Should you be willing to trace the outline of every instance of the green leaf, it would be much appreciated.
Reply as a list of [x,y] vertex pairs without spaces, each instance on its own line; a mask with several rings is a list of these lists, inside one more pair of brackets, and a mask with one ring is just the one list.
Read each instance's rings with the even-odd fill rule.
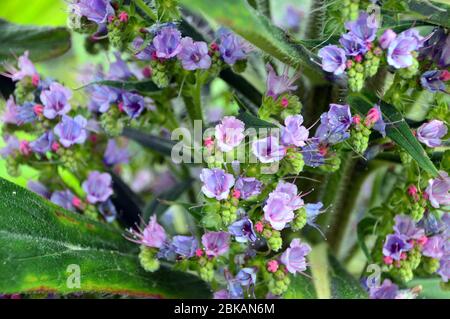
[[418,19],[430,23],[448,28],[450,28],[450,6],[447,4],[428,1],[409,0],[408,5],[409,9],[415,13],[421,18]]
[[303,66],[304,68],[303,72],[312,79],[317,80],[322,80],[323,71],[319,65],[313,61],[318,61],[317,57],[305,47],[299,43],[295,43],[283,30],[273,25],[271,21],[265,16],[252,7],[245,0],[224,0],[215,2],[213,7],[209,1],[205,0],[183,0],[179,2],[193,10],[199,10],[219,23],[229,28],[257,47],[288,65],[292,66],[296,68]]
[[408,288],[413,288],[418,286],[422,286],[422,290],[419,296],[420,298],[431,299],[450,299],[450,291],[442,289],[440,283],[442,282],[440,278],[418,278],[414,279],[406,284]]
[[159,216],[170,206],[170,202],[178,199],[183,193],[189,189],[192,185],[193,180],[189,179],[181,182],[174,186],[170,189],[156,196],[147,206],[144,211],[144,221],[148,221],[151,215],[155,215]]
[[129,128],[124,128],[122,135],[137,142],[143,146],[148,148],[159,153],[164,156],[170,156],[173,146],[177,143],[174,141],[165,139],[158,136],[144,133],[138,130]]
[[425,170],[433,176],[438,176],[438,171],[430,159],[421,145],[413,135],[408,125],[400,113],[395,108],[395,107],[383,101],[378,101],[375,96],[369,95],[364,95],[359,93],[357,94],[353,94],[348,97],[348,101],[352,108],[362,114],[366,114],[370,108],[372,108],[375,104],[379,104],[381,109],[384,121],[387,123],[386,128],[386,134],[390,138],[407,152],[415,159],[419,166]]
[[70,49],[71,45],[70,33],[66,28],[60,27],[44,27],[17,25],[7,22],[6,20],[0,19],[0,61],[9,60],[21,55],[28,50],[30,53],[30,59],[34,61],[40,61],[56,57],[62,55]]
[[361,285],[353,276],[349,274],[337,260],[333,255],[329,255],[328,262],[329,260],[329,267],[331,287],[331,292],[332,298],[337,299],[365,299],[368,297],[367,292],[363,289]]
[[151,80],[135,81],[124,81],[104,80],[92,82],[78,89],[80,89],[94,85],[101,85],[108,86],[125,90],[132,90],[137,91],[143,93],[147,93],[158,92],[162,90],[156,86]]
[[269,122],[262,120],[246,111],[243,111],[236,117],[240,120],[245,123],[246,128],[256,128],[254,129],[263,128],[276,128],[277,126]]
[[291,282],[288,289],[284,295],[284,298],[289,299],[313,299],[317,298],[314,286],[312,281],[313,280],[303,275],[299,274],[291,278]]
[[[138,246],[124,239],[121,232],[109,225],[95,221],[74,213],[68,212],[37,195],[5,180],[0,179],[0,249],[0,258],[2,266],[0,274],[0,293],[13,293],[54,292],[64,294],[78,292],[119,294],[120,295],[174,298],[206,298],[210,296],[210,292],[206,284],[193,275],[170,270],[165,267],[154,273],[145,272],[140,266],[138,258]],[[67,270],[69,265],[78,265],[80,270],[80,287],[69,286],[71,272]]]
[[372,234],[376,223],[377,223],[377,219],[373,217],[366,217],[359,222],[357,226],[357,239],[358,243],[365,255],[369,263],[372,259],[370,252],[365,242],[365,238],[370,234]]

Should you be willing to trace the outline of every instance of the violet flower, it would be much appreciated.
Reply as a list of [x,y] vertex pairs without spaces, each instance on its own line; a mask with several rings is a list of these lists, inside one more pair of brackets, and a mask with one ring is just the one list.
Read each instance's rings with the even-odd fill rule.
[[285,147],[281,146],[277,137],[271,136],[268,137],[253,141],[252,146],[252,152],[258,159],[262,163],[271,163],[279,161],[286,155],[286,151]]
[[229,194],[231,188],[234,184],[235,180],[232,174],[228,174],[222,169],[217,168],[209,169],[204,168],[200,175],[200,180],[204,183],[201,189],[204,195],[209,198],[214,198],[218,200],[223,200],[227,198]]
[[86,120],[82,115],[78,115],[74,118],[64,115],[62,118],[61,122],[56,125],[54,129],[54,133],[59,137],[59,140],[62,145],[67,148],[75,144],[83,144],[87,137],[87,132],[85,128],[87,124]]
[[0,155],[4,158],[6,159],[7,157],[11,156],[19,151],[20,145],[20,143],[16,136],[10,135],[5,135],[3,138],[6,143],[6,146],[0,149]]
[[422,248],[422,255],[426,256],[431,258],[440,259],[443,257],[444,253],[445,243],[445,239],[439,235],[435,235],[435,236],[428,237],[428,239]]
[[256,269],[253,267],[245,267],[247,268],[242,268],[237,274],[235,278],[235,279],[240,285],[245,287],[248,289],[250,286],[255,285],[256,281]]
[[130,155],[127,147],[120,147],[116,141],[113,139],[109,139],[107,145],[103,158],[103,162],[107,165],[112,166],[119,164],[125,164],[129,162],[129,159]]
[[330,72],[336,75],[339,75],[345,72],[346,66],[346,61],[347,61],[344,50],[335,45],[327,45],[319,50],[318,55],[322,60],[322,69],[325,71]]
[[381,285],[380,286],[372,287],[370,288],[369,293],[370,299],[395,299],[399,290],[397,285],[393,283],[388,279],[385,279]]
[[38,121],[38,116],[35,110],[35,104],[32,102],[25,102],[21,107],[20,105],[17,109],[17,113],[16,120],[18,126],[35,122],[37,119]]
[[352,117],[350,112],[350,108],[348,105],[330,104],[330,110],[326,113],[321,114],[321,123],[317,129],[315,135],[319,140],[319,142],[323,142],[331,144],[335,144],[341,142],[346,139],[350,137],[348,130],[352,122]]
[[117,89],[106,86],[100,85],[94,85],[91,90],[91,94],[89,104],[89,109],[98,112],[103,113],[107,112],[112,104],[116,103],[119,97],[119,93]]
[[87,201],[92,204],[104,202],[113,194],[112,183],[112,179],[110,173],[101,173],[97,171],[92,171],[89,175],[87,180],[83,182],[82,187],[87,195]]
[[400,260],[403,253],[407,252],[408,251],[412,248],[412,245],[408,243],[404,237],[395,234],[391,234],[386,237],[386,239],[385,243],[383,247],[383,255],[387,257],[390,257],[395,260]]
[[383,49],[387,49],[390,45],[393,40],[397,37],[397,35],[393,30],[389,29],[387,29],[381,36],[379,39],[379,43],[381,48]]
[[302,152],[303,158],[305,165],[309,166],[310,167],[317,167],[322,165],[325,164],[325,158],[324,154],[320,151],[320,144],[314,141],[313,142],[308,144],[302,148]]
[[395,221],[394,230],[396,234],[403,237],[407,240],[413,240],[411,239],[417,240],[424,236],[425,234],[424,230],[421,228],[417,227],[415,222],[408,216],[404,215],[398,215],[395,217]]
[[441,146],[442,142],[442,138],[447,134],[447,128],[446,124],[442,121],[438,120],[433,120],[429,122],[422,124],[417,130],[417,136],[418,140],[429,147],[433,148],[436,147]]
[[102,24],[106,23],[109,16],[114,16],[114,10],[110,3],[110,0],[72,0],[69,5],[71,12],[81,17],[86,17],[90,21],[94,22],[98,24]]
[[231,224],[228,228],[229,233],[234,236],[235,236],[235,240],[240,243],[252,242],[256,241],[257,238],[253,228],[253,224],[251,220],[247,217],[245,217]]
[[433,93],[440,92],[446,92],[446,86],[445,81],[448,81],[450,78],[448,78],[450,75],[449,71],[445,70],[430,70],[425,72],[421,75],[420,80],[422,87]]
[[44,198],[49,199],[51,195],[51,194],[47,188],[41,183],[36,181],[30,180],[27,183],[27,188],[33,192],[43,197]]
[[281,95],[288,92],[295,91],[298,87],[293,83],[299,78],[300,74],[299,73],[289,78],[289,69],[285,64],[282,74],[278,76],[275,72],[271,64],[267,62],[266,69],[268,73],[266,83],[266,95],[271,97],[275,100]]
[[111,63],[110,64],[108,72],[107,78],[111,80],[126,80],[133,76],[133,74],[129,68],[127,64],[121,57],[121,56],[120,52],[115,52],[114,54],[115,58],[115,61]]
[[245,124],[241,121],[237,119],[233,116],[227,116],[222,119],[221,124],[215,125],[215,136],[217,145],[222,152],[229,152],[240,144],[245,137],[244,132],[245,128]]
[[57,191],[53,192],[50,198],[50,201],[55,204],[67,210],[71,211],[75,211],[76,209],[77,208],[73,205],[75,196],[70,190],[65,190],[63,191]]
[[378,112],[378,118],[375,122],[373,126],[373,129],[377,131],[384,137],[386,136],[386,124],[383,119],[381,109],[379,105],[377,103],[374,107]]
[[450,205],[450,178],[447,172],[443,171],[439,171],[439,176],[435,178],[428,181],[428,185],[425,191],[431,204],[434,208],[439,208],[442,204],[442,206],[446,206]]
[[295,217],[294,213],[292,209],[288,204],[291,200],[290,195],[279,192],[273,192],[269,197],[263,209],[264,213],[264,219],[269,222],[273,229],[277,230],[281,230],[285,228],[286,224],[292,221]]
[[37,153],[44,154],[52,150],[51,149],[51,148],[54,141],[54,136],[52,131],[47,131],[42,135],[34,141],[33,140],[30,144],[32,151]]
[[123,102],[123,109],[128,116],[133,119],[139,117],[142,112],[145,108],[145,102],[144,98],[140,95],[132,93],[125,92],[122,96]]
[[194,256],[195,252],[198,248],[198,243],[196,238],[192,236],[185,236],[177,235],[179,236],[174,236],[172,240],[172,244],[174,247],[176,254],[186,258],[190,258]]
[[17,125],[18,107],[15,103],[13,94],[11,95],[6,102],[5,109],[1,117],[1,121],[5,124],[10,124]]
[[44,107],[43,112],[44,116],[49,119],[53,119],[59,116],[66,114],[70,111],[71,107],[69,101],[72,96],[72,92],[57,82],[53,82],[48,89],[41,92],[40,97],[42,103]]
[[368,49],[365,43],[359,38],[352,33],[350,31],[349,33],[343,34],[340,39],[339,42],[341,44],[345,51],[346,55],[351,56],[363,55],[364,54],[368,51]]
[[216,257],[224,254],[228,252],[229,248],[230,240],[230,235],[225,232],[206,232],[202,237],[202,243],[205,249],[206,255],[210,257]]
[[282,128],[281,135],[281,140],[283,144],[288,146],[293,145],[299,147],[305,146],[305,141],[308,139],[309,133],[308,129],[302,125],[303,121],[303,117],[300,115],[291,115],[286,117],[285,122],[284,120],[285,127]]
[[240,177],[236,180],[234,190],[239,192],[239,198],[245,200],[258,195],[261,193],[261,189],[263,184],[260,181],[253,177]]
[[295,33],[299,31],[302,18],[304,13],[300,10],[291,5],[288,5],[285,10],[282,21],[281,23],[284,28]]
[[103,202],[98,205],[98,209],[101,215],[102,215],[106,222],[111,223],[115,220],[117,216],[117,212],[116,208],[113,203],[109,198],[107,201]]
[[152,215],[148,224],[143,230],[139,229],[138,231],[132,229],[128,230],[128,234],[132,237],[125,237],[129,240],[135,243],[143,245],[148,247],[159,248],[163,247],[165,243],[167,235],[163,227],[157,222],[156,215]]
[[226,63],[230,65],[234,65],[237,61],[246,59],[247,54],[252,50],[251,46],[246,41],[229,30],[223,28],[219,30],[219,38],[220,42],[219,45],[219,49],[222,58]]
[[412,65],[414,58],[412,52],[416,50],[418,46],[417,40],[413,37],[400,34],[391,42],[388,48],[387,57],[387,63],[397,69],[406,68]]
[[12,79],[12,81],[19,81],[27,77],[30,77],[36,86],[39,79],[39,75],[34,65],[29,58],[29,51],[25,51],[23,55],[18,58],[18,70],[16,67],[9,65],[5,66],[7,72],[3,74],[3,75]]
[[306,270],[307,267],[306,256],[311,251],[311,247],[307,244],[301,243],[300,239],[296,238],[291,241],[290,245],[281,256],[280,260],[286,267],[289,272],[293,274],[300,273]]
[[296,185],[295,184],[281,181],[277,184],[277,186],[273,192],[269,194],[269,197],[275,195],[273,194],[280,193],[286,195],[287,195],[288,201],[287,199],[286,205],[292,210],[296,210],[300,208],[304,205],[304,201],[302,200],[301,196],[298,195],[298,189]]
[[374,41],[376,37],[376,33],[378,28],[378,23],[375,19],[375,15],[369,15],[365,12],[360,12],[358,19],[355,21],[350,21],[345,23],[345,27],[355,36],[366,44]]
[[157,58],[164,59],[169,59],[175,57],[181,50],[181,33],[173,27],[169,26],[168,27],[164,27],[159,30],[157,34],[153,39],[153,46],[155,49],[155,54]]
[[144,41],[141,37],[137,37],[133,40],[132,45],[135,51],[134,55],[138,60],[142,60],[147,61],[152,59],[153,55],[154,53],[155,55],[155,49],[152,44],[147,44],[144,48]]
[[191,37],[186,37],[181,40],[181,49],[178,54],[178,58],[181,62],[184,69],[187,70],[206,69],[210,68],[211,64],[211,58],[208,53],[208,47],[206,43],[202,41],[198,41],[194,42]]
[[440,260],[440,266],[437,272],[441,277],[442,281],[446,282],[447,283],[450,276],[450,255],[448,252],[450,249],[447,248],[446,250],[447,252],[445,256]]

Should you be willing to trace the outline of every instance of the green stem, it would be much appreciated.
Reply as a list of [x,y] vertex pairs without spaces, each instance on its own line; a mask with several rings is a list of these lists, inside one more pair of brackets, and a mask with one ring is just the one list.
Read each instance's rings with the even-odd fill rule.
[[157,15],[156,15],[150,7],[142,0],[134,0],[135,3],[137,7],[141,9],[144,13],[146,13],[148,17],[150,17],[153,21],[157,21],[158,19]]

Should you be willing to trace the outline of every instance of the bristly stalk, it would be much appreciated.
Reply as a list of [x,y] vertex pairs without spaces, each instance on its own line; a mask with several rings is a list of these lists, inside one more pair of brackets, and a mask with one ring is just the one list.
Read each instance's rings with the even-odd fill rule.
[[312,2],[310,11],[313,13],[309,15],[309,20],[307,26],[306,34],[306,38],[311,39],[316,39],[321,37],[323,33],[324,25],[326,17],[327,0],[313,0]]
[[262,14],[268,18],[271,19],[271,11],[270,0],[249,0],[248,2],[252,7],[256,9]]

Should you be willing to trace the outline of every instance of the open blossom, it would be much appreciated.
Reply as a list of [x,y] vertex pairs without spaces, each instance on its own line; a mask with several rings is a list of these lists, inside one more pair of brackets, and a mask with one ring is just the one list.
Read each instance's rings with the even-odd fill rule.
[[349,32],[341,36],[339,43],[341,44],[345,51],[346,55],[351,56],[353,56],[362,55],[366,53],[368,49],[364,41],[359,38],[352,33]]
[[325,158],[324,154],[320,150],[320,145],[317,141],[313,141],[302,148],[302,152],[303,158],[305,165],[312,167],[317,167],[321,165],[325,164]]
[[387,29],[381,36],[379,39],[379,43],[381,48],[383,49],[387,49],[390,45],[393,40],[397,37],[397,34],[391,29]]
[[424,245],[422,249],[422,254],[425,256],[438,259],[442,258],[444,254],[445,243],[445,239],[441,236],[437,235],[429,237],[427,241]]
[[349,105],[330,104],[330,110],[326,113],[321,114],[321,123],[317,129],[315,135],[319,141],[331,144],[335,144],[349,138],[350,135],[348,131],[352,122],[352,118]]
[[204,183],[201,189],[204,195],[209,198],[216,198],[217,200],[221,200],[226,199],[229,195],[230,189],[234,184],[235,180],[232,174],[228,174],[222,169],[217,168],[209,169],[204,168],[200,175],[200,180]]
[[387,257],[390,257],[395,260],[400,260],[403,253],[409,251],[412,247],[412,245],[406,241],[406,239],[402,236],[397,235],[395,234],[391,234],[386,237],[386,239],[385,243],[383,247],[383,255]]
[[86,17],[90,21],[100,24],[106,23],[109,16],[114,16],[114,10],[110,3],[110,0],[72,0],[69,6],[72,13],[82,17]]
[[45,198],[49,199],[51,195],[48,189],[41,183],[36,181],[30,180],[27,183],[27,188],[33,192]]
[[284,121],[285,127],[282,128],[281,135],[281,140],[284,145],[294,145],[298,147],[301,147],[305,145],[305,141],[308,139],[309,133],[308,129],[302,125],[303,121],[303,117],[300,115],[291,115],[287,117]]
[[395,299],[399,290],[398,286],[390,281],[389,279],[385,279],[381,285],[379,286],[375,286],[370,288],[369,293],[371,299]]
[[438,209],[441,205],[446,206],[450,205],[450,178],[447,172],[443,171],[439,171],[439,176],[435,178],[428,181],[428,185],[425,191],[432,206]]
[[237,274],[235,278],[235,279],[241,286],[249,288],[250,286],[255,284],[256,282],[256,269],[253,267],[245,267],[247,268],[242,268]]
[[285,10],[281,23],[284,28],[293,32],[298,32],[300,28],[301,21],[303,17],[304,13],[303,12],[292,5],[288,5]]
[[5,109],[1,117],[1,121],[6,124],[10,124],[17,125],[18,108],[16,104],[15,103],[13,95],[11,95],[6,102]]
[[107,77],[107,79],[112,80],[126,80],[130,78],[133,74],[130,69],[127,63],[122,58],[120,52],[115,52],[114,54],[115,58],[114,62],[110,63],[108,72]]
[[450,34],[447,33],[444,28],[436,28],[431,35],[426,38],[420,50],[420,58],[427,58],[432,61],[440,68],[447,68],[450,64]]
[[66,114],[70,111],[71,107],[69,101],[72,96],[72,92],[57,82],[53,82],[48,89],[41,92],[40,98],[44,106],[43,113],[44,116],[49,119],[53,119],[59,115],[60,116]]
[[193,236],[183,236],[179,235],[173,237],[171,245],[172,244],[174,247],[176,255],[177,254],[184,257],[189,258],[194,256],[196,251],[198,248],[198,244],[197,239]]
[[322,69],[328,72],[330,72],[336,75],[340,75],[340,74],[344,73],[346,66],[346,61],[347,61],[344,50],[335,45],[327,45],[319,50],[318,55],[322,60]]
[[74,118],[63,115],[61,122],[56,125],[54,129],[54,133],[59,137],[59,140],[62,145],[67,148],[75,144],[83,144],[87,137],[87,133],[85,128],[87,124],[86,120],[82,115],[78,115]]
[[215,136],[218,146],[221,151],[226,152],[230,151],[241,143],[245,136],[244,133],[245,128],[245,124],[241,121],[232,116],[227,116],[222,119],[221,124],[216,125],[215,130]]
[[181,62],[183,67],[185,70],[208,69],[211,65],[211,58],[208,53],[208,47],[206,43],[202,41],[198,41],[194,42],[191,37],[186,37],[181,40],[181,50],[178,54],[178,58]]
[[143,230],[136,231],[132,229],[128,231],[131,236],[126,238],[131,241],[148,247],[159,248],[163,247],[165,243],[167,235],[163,227],[157,222],[156,215],[152,215],[148,224]]
[[230,235],[225,232],[206,232],[202,237],[202,243],[205,249],[206,256],[215,257],[228,253],[230,241]]
[[438,120],[433,120],[429,122],[422,124],[417,130],[417,137],[419,141],[423,143],[429,147],[439,147],[442,143],[442,139],[447,133],[447,128],[446,124],[442,121]]
[[175,57],[181,50],[182,46],[181,45],[181,34],[178,30],[174,28],[169,26],[170,27],[165,27],[160,29],[156,35],[153,40],[153,45],[155,49],[155,54],[157,58],[168,59]]
[[257,238],[253,228],[253,224],[251,220],[247,217],[245,217],[231,224],[228,228],[229,233],[234,236],[237,242],[244,243],[249,241],[252,242],[256,241]]
[[262,183],[260,181],[253,177],[239,177],[236,181],[234,189],[239,192],[239,198],[245,200],[253,196],[258,196],[261,192]]
[[85,192],[86,192],[87,196],[87,201],[92,204],[104,202],[113,194],[112,185],[112,179],[110,174],[106,173],[101,173],[97,171],[92,171],[89,175],[87,180],[83,182],[82,187]]
[[140,95],[139,94],[129,93],[127,92],[122,95],[123,102],[123,106],[122,104],[123,109],[128,116],[133,119],[137,118],[142,112],[145,108],[145,102],[144,98]]
[[287,199],[286,205],[292,210],[296,210],[300,208],[304,205],[304,201],[302,200],[301,196],[298,195],[298,189],[296,185],[295,184],[281,181],[282,182],[279,182],[277,186],[273,192],[269,194],[269,197],[275,195],[273,194],[280,193],[286,195],[287,195],[288,201]]
[[252,150],[253,154],[257,157],[260,162],[265,163],[271,163],[279,161],[286,155],[286,151],[285,147],[280,145],[278,138],[272,136],[268,136],[268,137],[253,141],[252,146]]
[[142,60],[151,60],[152,57],[155,51],[155,48],[154,48],[152,43],[144,47],[144,39],[140,37],[136,37],[133,41],[132,44],[134,51],[135,49],[135,53],[134,55],[137,59]]
[[406,68],[412,65],[414,58],[412,52],[417,49],[418,45],[416,38],[404,34],[400,34],[391,42],[388,48],[387,57],[388,64],[392,66],[397,69]]
[[350,32],[352,34],[362,41],[367,44],[374,41],[376,37],[376,33],[378,28],[378,22],[375,17],[375,15],[369,15],[365,12],[360,12],[358,19],[355,21],[350,21],[345,23],[345,26]]
[[450,72],[446,70],[430,70],[423,73],[420,79],[421,85],[426,89],[431,92],[435,93],[436,92],[446,92],[446,82],[450,80]]
[[42,135],[34,141],[30,142],[30,146],[33,152],[44,154],[47,152],[51,151],[51,148],[54,141],[54,136],[52,131],[47,131]]
[[106,165],[111,166],[124,163],[128,163],[130,155],[127,147],[120,147],[117,142],[113,139],[109,139],[107,145],[104,155],[103,160]]
[[229,30],[222,28],[218,31],[219,35],[219,50],[222,58],[226,63],[230,65],[234,65],[237,61],[246,59],[247,55],[252,49],[249,43]]
[[424,236],[425,234],[424,230],[421,228],[417,227],[416,223],[408,216],[404,215],[398,215],[395,217],[395,221],[394,230],[396,234],[403,237],[407,240],[417,240]]
[[75,195],[69,190],[66,190],[62,191],[54,191],[50,197],[50,201],[59,206],[67,210],[71,211],[75,211],[76,209],[74,205],[74,201]]
[[285,228],[286,224],[292,221],[295,216],[292,208],[289,204],[291,200],[290,195],[279,192],[273,192],[269,197],[263,209],[264,215],[265,220],[269,222],[272,227],[276,230],[281,230]]
[[25,102],[25,103],[17,108],[17,114],[16,119],[17,125],[22,126],[20,125],[32,123],[38,120],[38,116],[36,113],[35,108],[35,104],[32,102]]
[[5,135],[3,138],[6,143],[6,146],[0,149],[0,155],[4,158],[6,158],[18,152],[20,147],[20,143],[18,139],[13,135]]
[[23,55],[18,58],[18,69],[10,65],[6,65],[5,67],[7,71],[4,75],[11,78],[14,81],[19,81],[27,77],[31,78],[33,82],[37,85],[39,79],[39,75],[34,65],[29,58],[29,52],[25,51]]
[[95,85],[91,87],[90,94],[91,94],[89,104],[89,109],[93,111],[103,113],[107,112],[112,104],[116,103],[120,95],[118,89],[106,86],[100,85]]
[[299,78],[299,74],[294,75],[293,77],[289,77],[289,67],[285,66],[282,74],[278,76],[274,70],[271,64],[267,63],[266,68],[268,73],[267,77],[266,86],[267,91],[266,94],[267,96],[271,96],[275,101],[281,94],[296,90],[297,86],[293,84]]
[[310,246],[301,242],[300,239],[296,238],[291,241],[290,246],[281,256],[281,262],[285,265],[287,270],[292,274],[299,273],[305,271],[307,267],[306,256],[311,250]]

